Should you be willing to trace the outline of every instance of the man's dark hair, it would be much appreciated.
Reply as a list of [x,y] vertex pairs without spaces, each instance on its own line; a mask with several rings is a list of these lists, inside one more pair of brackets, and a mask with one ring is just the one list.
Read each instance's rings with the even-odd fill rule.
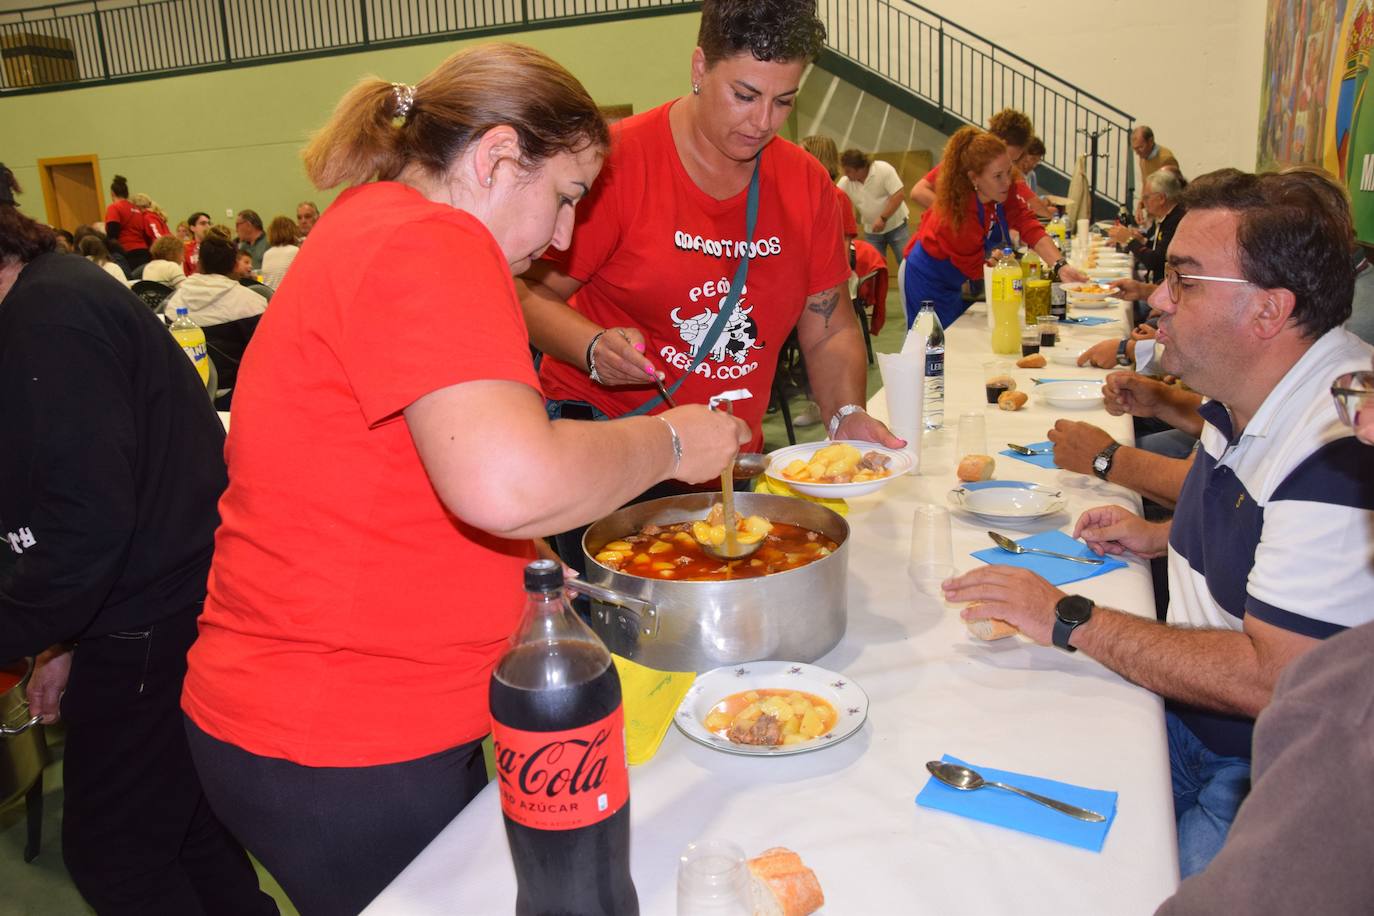
[[869,156],[861,150],[855,148],[845,150],[840,157],[841,166],[856,169],[863,169],[869,167],[871,160]]
[[213,222],[213,218],[207,213],[202,211],[198,211],[191,214],[186,223],[188,227],[194,227],[199,218],[203,216]]
[[237,248],[233,243],[215,234],[208,234],[199,245],[199,265],[202,273],[230,276],[234,269],[237,257]]
[[1315,339],[1344,323],[1351,316],[1354,276],[1350,261],[1355,240],[1350,205],[1346,191],[1325,172],[1310,167],[1255,174],[1228,168],[1206,174],[1190,182],[1180,201],[1189,211],[1220,210],[1236,213],[1240,268],[1243,277],[1261,289],[1288,289],[1297,299],[1291,317],[1306,338]]
[[824,46],[826,27],[817,16],[815,0],[704,0],[698,39],[708,66],[747,51],[757,60],[779,62],[812,61]]
[[1137,129],[1140,133],[1142,139],[1146,142],[1153,143],[1155,138],[1152,128],[1146,125],[1139,125]]
[[1042,140],[1038,137],[1033,136],[1025,147],[1025,153],[1034,156],[1043,158],[1046,153],[1046,148]]
[[261,232],[264,228],[263,223],[260,217],[256,212],[246,208],[238,213],[237,218],[248,222]]

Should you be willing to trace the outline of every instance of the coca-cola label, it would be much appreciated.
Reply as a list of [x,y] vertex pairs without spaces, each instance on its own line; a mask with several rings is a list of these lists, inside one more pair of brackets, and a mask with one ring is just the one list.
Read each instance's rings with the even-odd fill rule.
[[525,731],[493,721],[494,755],[504,815],[521,825],[538,830],[570,830],[591,826],[612,816],[628,802],[629,791],[622,706],[618,706],[611,714],[596,722],[574,729],[552,732]]

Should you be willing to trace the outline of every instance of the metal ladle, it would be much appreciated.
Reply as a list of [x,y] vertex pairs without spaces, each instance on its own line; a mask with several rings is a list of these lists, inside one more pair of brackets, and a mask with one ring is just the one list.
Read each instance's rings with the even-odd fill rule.
[[[762,546],[763,540],[762,536],[752,543],[740,543],[738,538],[737,519],[734,506],[734,483],[739,455],[737,454],[727,465],[721,475],[722,508],[723,516],[722,522],[725,534],[723,543],[718,546],[706,541],[698,541],[704,552],[713,557],[726,562],[748,558]],[[722,409],[733,417],[733,408],[731,400],[723,400],[723,408],[714,405],[713,409]]]

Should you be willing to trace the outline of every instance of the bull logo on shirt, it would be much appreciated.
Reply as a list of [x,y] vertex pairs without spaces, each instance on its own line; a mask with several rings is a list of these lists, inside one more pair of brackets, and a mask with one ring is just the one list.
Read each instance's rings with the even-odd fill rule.
[[[758,325],[750,316],[753,308],[737,304],[724,329],[712,346],[707,358],[723,364],[727,359],[743,365],[752,349],[762,349],[764,345],[758,342]],[[718,315],[707,306],[700,314],[686,318],[680,317],[680,309],[675,308],[670,314],[670,318],[678,330],[680,337],[688,345],[691,358],[696,359]]]

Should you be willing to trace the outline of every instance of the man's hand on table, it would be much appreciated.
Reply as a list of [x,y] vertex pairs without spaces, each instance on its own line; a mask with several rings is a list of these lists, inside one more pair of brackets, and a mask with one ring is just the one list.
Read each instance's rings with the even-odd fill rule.
[[1118,555],[1128,551],[1146,559],[1162,556],[1167,553],[1170,528],[1168,521],[1159,523],[1150,522],[1121,506],[1109,505],[1086,510],[1077,520],[1073,536],[1082,539],[1098,555],[1109,554]]
[[1128,415],[1146,418],[1157,416],[1159,410],[1168,403],[1168,397],[1171,392],[1170,387],[1162,382],[1130,371],[1117,371],[1106,376],[1103,388],[1105,409],[1113,416]]
[[842,418],[834,434],[831,438],[835,440],[848,440],[870,442],[889,448],[897,449],[902,448],[907,444],[905,440],[895,436],[886,425],[872,417],[865,411],[855,411]]
[[661,376],[645,354],[646,343],[643,333],[636,328],[607,328],[597,341],[594,350],[594,359],[600,383],[605,386],[645,385],[652,384],[656,375]]
[[1050,646],[1055,617],[1055,606],[1066,594],[1035,573],[1016,567],[987,565],[942,583],[945,599],[950,602],[973,602],[961,612],[961,618],[967,621],[995,618],[1011,624],[1037,643]]
[[1083,351],[1077,359],[1077,365],[1082,366],[1090,365],[1100,368],[1113,368],[1118,366],[1117,356],[1120,339],[1106,339],[1094,344]]
[[1047,436],[1054,445],[1053,457],[1057,467],[1083,474],[1093,474],[1092,462],[1100,452],[1115,441],[1112,436],[1100,428],[1085,422],[1065,420],[1058,420]]

